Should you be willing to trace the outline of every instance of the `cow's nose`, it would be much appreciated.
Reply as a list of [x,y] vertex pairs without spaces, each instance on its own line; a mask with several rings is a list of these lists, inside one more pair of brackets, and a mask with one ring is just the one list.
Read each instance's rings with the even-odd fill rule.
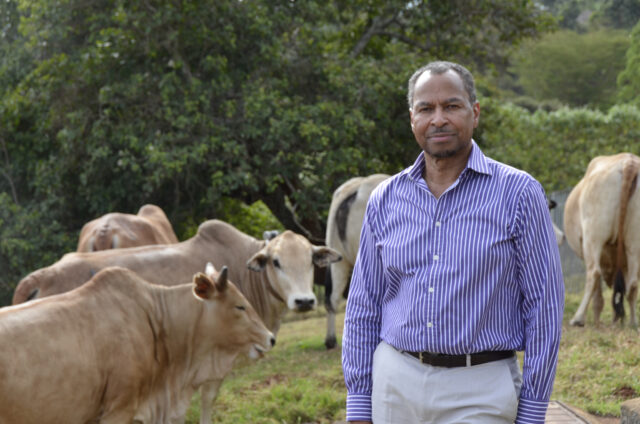
[[295,302],[296,307],[298,311],[303,312],[311,310],[314,307],[315,303],[315,299],[311,298],[307,298],[309,299],[296,299]]
[[270,340],[271,346],[271,347],[275,346],[276,341],[275,337],[272,336]]

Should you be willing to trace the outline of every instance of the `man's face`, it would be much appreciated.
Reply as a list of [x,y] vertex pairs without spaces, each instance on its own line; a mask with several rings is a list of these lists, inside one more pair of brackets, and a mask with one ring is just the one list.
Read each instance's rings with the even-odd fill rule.
[[428,70],[418,78],[415,88],[411,113],[411,124],[413,133],[419,145],[426,154],[435,158],[446,158],[466,154],[470,148],[473,131],[478,125],[480,109],[478,102],[471,104],[461,78],[456,72],[450,70],[441,75],[431,74]]

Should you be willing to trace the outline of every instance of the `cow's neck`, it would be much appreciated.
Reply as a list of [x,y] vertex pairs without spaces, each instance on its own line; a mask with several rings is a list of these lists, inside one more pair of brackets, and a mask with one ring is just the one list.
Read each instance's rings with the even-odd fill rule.
[[281,297],[276,298],[268,288],[270,283],[265,272],[258,272],[246,270],[242,286],[240,289],[249,302],[250,302],[268,329],[275,335],[279,328],[281,321],[287,310],[287,304],[281,300]]
[[[205,305],[194,297],[191,283],[173,287],[159,287],[156,291],[157,303],[157,314],[159,325],[156,338],[160,347],[165,349],[167,359],[172,363],[178,363],[188,369],[187,375],[197,372],[199,367],[203,366],[208,367],[224,362],[232,363],[236,355],[219,348],[215,338],[210,336],[216,334],[215,326],[223,324],[209,322],[205,323],[206,317],[204,313]],[[211,363],[210,356],[216,356],[215,361]],[[206,324],[207,330],[203,330]]]

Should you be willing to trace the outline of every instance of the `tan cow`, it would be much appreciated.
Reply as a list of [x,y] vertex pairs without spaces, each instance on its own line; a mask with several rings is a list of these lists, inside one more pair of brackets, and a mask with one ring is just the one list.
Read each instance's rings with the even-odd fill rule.
[[122,248],[156,244],[164,244],[177,243],[178,241],[172,226],[162,209],[152,204],[146,204],[139,209],[137,215],[113,212],[106,214],[85,224],[82,229],[79,238],[77,252],[87,252],[117,248]]
[[624,294],[626,293],[630,311],[630,326],[637,327],[635,308],[637,285],[640,268],[640,196],[635,195],[640,158],[630,153],[622,153],[616,155],[595,157],[589,164],[584,177],[572,190],[565,205],[564,218],[564,232],[570,246],[575,253],[585,261],[586,273],[585,291],[581,302],[570,324],[584,326],[587,307],[593,297],[594,323],[598,324],[603,305],[601,279],[614,289],[613,300],[615,320],[624,318]]
[[201,384],[225,378],[237,356],[243,353],[256,359],[275,344],[274,336],[264,325],[248,301],[232,283],[228,282],[226,268],[219,273],[195,274],[193,283],[166,287],[149,283],[130,270],[112,267],[101,271],[88,283],[70,292],[23,304],[0,309],[0,424],[76,424],[95,423],[110,424],[139,422],[145,424],[183,423],[193,393]]
[[385,174],[374,174],[369,176],[351,178],[338,187],[333,194],[327,221],[326,245],[340,253],[342,260],[331,265],[330,270],[326,273],[325,290],[325,306],[327,310],[327,331],[325,341],[326,348],[330,349],[336,346],[335,317],[339,303],[348,289],[348,285],[359,247],[360,234],[367,202],[372,190],[390,176]]
[[[183,242],[167,245],[154,245],[123,249],[115,249],[85,253],[81,252],[68,253],[53,265],[33,272],[21,280],[16,288],[13,299],[14,304],[71,290],[89,280],[93,274],[109,266],[121,266],[134,270],[144,278],[157,284],[168,285],[187,280],[211,261],[217,268],[227,264],[230,269],[229,278],[237,283],[238,287],[251,303],[271,332],[277,333],[282,318],[288,309],[299,312],[304,312],[313,309],[317,304],[313,289],[313,265],[326,266],[340,258],[338,252],[324,246],[314,246],[304,237],[287,230],[268,242],[256,239],[243,233],[226,223],[216,220],[210,220],[201,224],[195,236]],[[204,385],[202,391],[202,405],[201,424],[210,423],[210,407],[217,392],[215,385]]]

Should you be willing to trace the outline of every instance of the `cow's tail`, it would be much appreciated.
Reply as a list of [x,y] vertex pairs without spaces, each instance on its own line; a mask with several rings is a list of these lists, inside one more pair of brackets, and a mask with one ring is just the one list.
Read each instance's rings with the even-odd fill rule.
[[622,175],[621,196],[619,215],[616,254],[616,261],[615,280],[613,284],[613,290],[612,303],[614,311],[614,322],[619,319],[623,320],[625,315],[624,304],[624,297],[626,290],[623,271],[623,266],[625,259],[624,236],[624,225],[627,213],[629,201],[635,190],[637,184],[638,170],[638,162],[633,159],[624,162]]

